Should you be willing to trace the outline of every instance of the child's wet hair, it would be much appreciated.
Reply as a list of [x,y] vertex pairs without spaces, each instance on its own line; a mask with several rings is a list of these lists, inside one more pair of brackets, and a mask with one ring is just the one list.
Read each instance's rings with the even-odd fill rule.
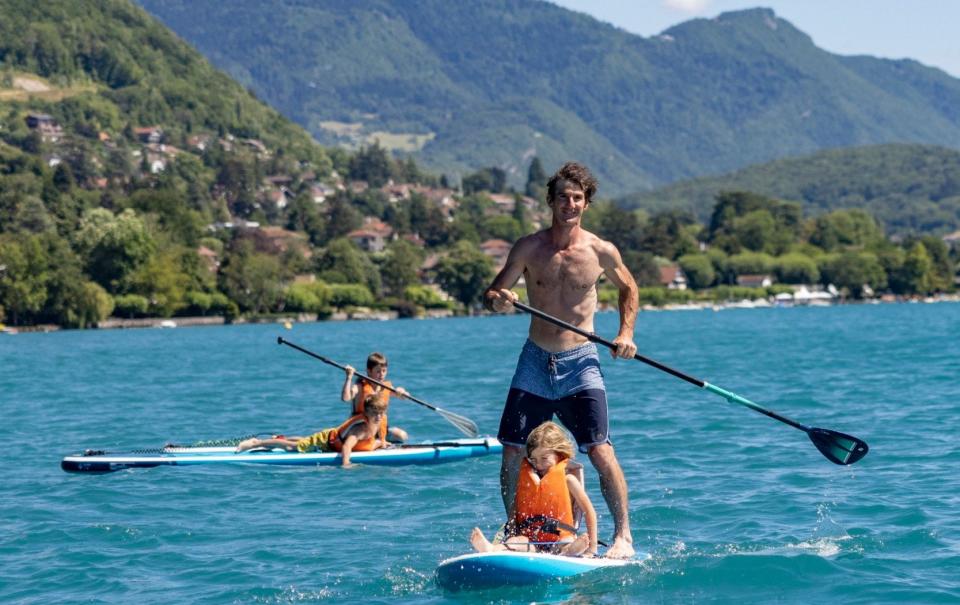
[[530,457],[535,449],[540,448],[544,448],[557,454],[560,459],[570,459],[574,457],[574,447],[572,442],[565,431],[557,424],[551,421],[546,421],[535,428],[529,435],[526,442],[526,455]]
[[381,353],[377,352],[373,352],[367,357],[366,367],[368,371],[373,369],[378,366],[387,366],[387,360],[385,356]]
[[388,406],[388,400],[383,391],[379,393],[371,394],[366,397],[364,401],[364,414],[366,415],[370,412],[386,413]]

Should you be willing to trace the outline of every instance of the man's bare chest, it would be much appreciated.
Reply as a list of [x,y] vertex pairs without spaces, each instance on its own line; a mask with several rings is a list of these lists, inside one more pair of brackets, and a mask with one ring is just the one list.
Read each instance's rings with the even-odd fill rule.
[[602,273],[602,269],[593,250],[579,251],[564,251],[536,255],[533,262],[527,266],[527,279],[528,285],[551,289],[578,290],[587,290],[594,286]]

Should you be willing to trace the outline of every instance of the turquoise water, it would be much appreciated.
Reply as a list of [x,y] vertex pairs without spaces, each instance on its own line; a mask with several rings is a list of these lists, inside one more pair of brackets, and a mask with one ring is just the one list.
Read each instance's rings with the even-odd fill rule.
[[[600,573],[570,584],[489,593],[446,594],[434,585],[433,572],[440,559],[466,552],[468,531],[476,524],[491,534],[502,521],[498,493],[498,458],[489,457],[433,467],[279,468],[156,468],[87,476],[61,472],[58,459],[86,448],[126,449],[260,432],[301,432],[335,424],[347,415],[338,398],[342,373],[275,342],[277,335],[357,367],[374,347],[390,356],[390,379],[421,398],[474,419],[484,432],[495,433],[503,398],[525,333],[525,317],[303,324],[288,330],[273,325],[0,335],[0,411],[7,431],[0,510],[0,603],[94,602],[305,603],[359,599],[373,603],[456,603],[562,601],[581,603],[960,603],[960,387],[960,304],[908,305],[642,313],[636,330],[642,353],[808,424],[851,433],[871,444],[870,455],[852,467],[836,467],[821,456],[803,433],[634,361],[604,361],[616,449],[628,479],[635,544],[654,555],[648,565],[625,572]],[[394,400],[390,421],[407,429],[414,440],[460,436],[441,417],[418,406]],[[588,470],[588,490],[599,512],[602,538],[613,530],[593,472]],[[598,317],[598,333],[614,335],[615,313]]]

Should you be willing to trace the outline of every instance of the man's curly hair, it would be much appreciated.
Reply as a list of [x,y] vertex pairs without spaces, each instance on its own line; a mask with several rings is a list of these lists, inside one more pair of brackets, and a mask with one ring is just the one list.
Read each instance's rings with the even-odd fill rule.
[[577,184],[584,192],[587,203],[590,203],[598,187],[598,182],[587,167],[575,162],[567,162],[551,177],[547,184],[547,201],[553,200],[557,194],[560,186],[563,182],[569,182]]

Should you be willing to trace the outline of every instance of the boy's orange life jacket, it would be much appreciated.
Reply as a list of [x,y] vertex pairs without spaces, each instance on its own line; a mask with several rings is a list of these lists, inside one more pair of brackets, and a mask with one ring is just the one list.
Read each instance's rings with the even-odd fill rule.
[[[366,422],[366,416],[359,414],[352,417],[331,432],[329,439],[329,444],[332,450],[339,452],[342,451],[344,437],[351,428],[355,426]],[[373,450],[376,439],[380,439],[383,444],[386,440],[387,428],[387,423],[386,416],[381,416],[378,434],[358,441],[353,447],[353,451],[369,451]]]
[[[377,386],[363,379],[359,379],[357,385],[359,388],[357,395],[354,399],[353,410],[353,415],[363,414],[365,406],[365,401],[368,396],[377,393]],[[388,404],[391,393],[390,389],[380,389],[380,396],[385,398]],[[380,381],[391,387],[394,385],[389,381]]]
[[568,526],[574,526],[574,518],[571,497],[566,481],[567,459],[555,464],[540,480],[538,484],[535,479],[538,474],[526,458],[521,464],[515,499],[515,511],[514,522],[520,534],[525,536],[533,542],[552,542],[569,539],[575,537],[573,533],[565,529],[554,527],[548,528],[547,518],[559,521]]

